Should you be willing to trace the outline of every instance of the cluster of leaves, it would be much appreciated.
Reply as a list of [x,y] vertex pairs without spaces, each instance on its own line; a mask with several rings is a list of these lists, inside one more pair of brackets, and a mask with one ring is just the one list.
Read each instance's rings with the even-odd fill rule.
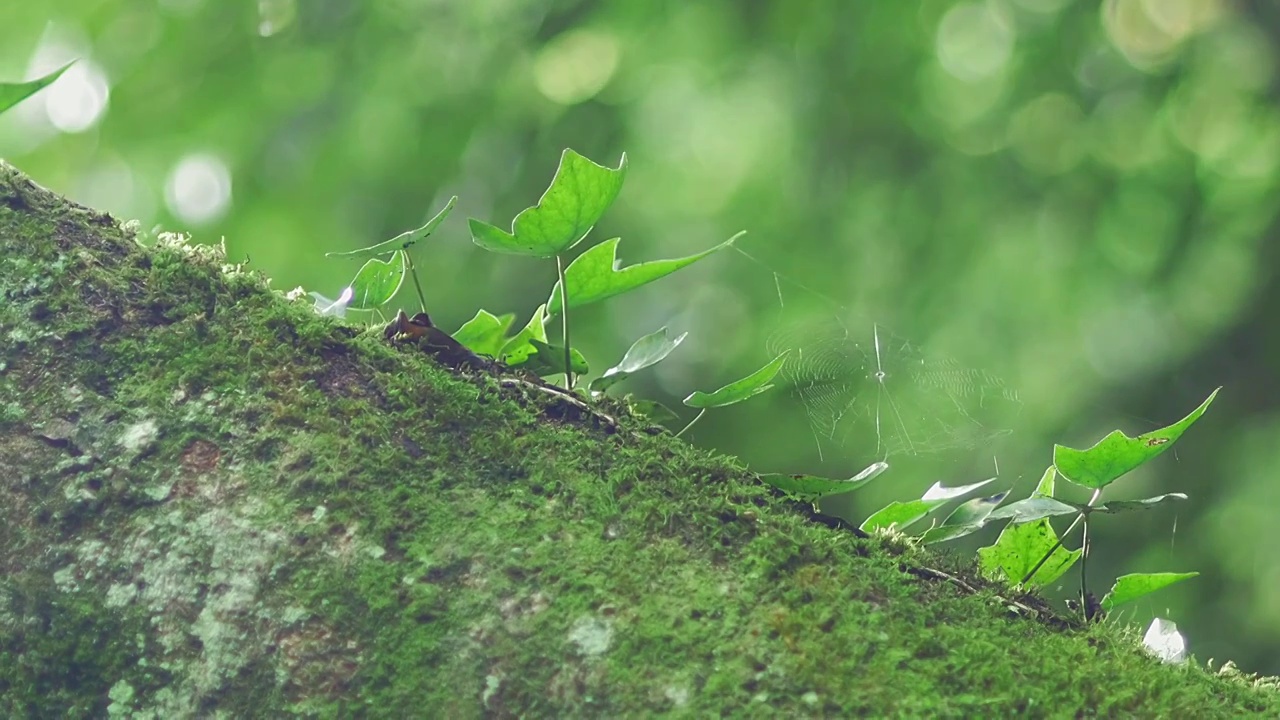
[[[1169,449],[1194,422],[1199,419],[1217,395],[1216,389],[1199,407],[1174,424],[1133,438],[1118,429],[1084,451],[1055,444],[1052,464],[1047,469],[1030,497],[1002,506],[1010,491],[974,498],[960,504],[945,519],[916,534],[926,544],[961,538],[997,521],[1008,521],[995,543],[978,550],[980,570],[990,578],[1022,586],[1043,586],[1054,582],[1079,561],[1082,599],[1087,620],[1095,615],[1085,580],[1085,568],[1090,548],[1088,533],[1090,519],[1097,514],[1116,514],[1145,510],[1187,498],[1183,493],[1168,493],[1149,498],[1098,503],[1103,490],[1121,477]],[[996,480],[992,479],[951,489],[935,483],[919,500],[896,501],[869,516],[859,527],[865,532],[884,531],[904,532],[952,500],[974,491]],[[797,498],[812,502],[828,496],[858,490],[889,467],[880,461],[846,481],[803,475],[763,475],[762,480]],[[1166,586],[1198,575],[1193,573],[1140,573],[1121,576],[1098,606],[1105,612]],[[1057,477],[1093,492],[1087,503],[1074,502],[1055,495]],[[1078,526],[1083,528],[1082,547],[1069,551],[1062,542]],[[1074,519],[1060,538],[1050,523],[1050,517],[1074,515]]]
[[[546,302],[540,305],[521,329],[511,333],[514,314],[496,315],[482,308],[452,336],[474,353],[491,357],[510,367],[520,367],[543,376],[564,375],[566,388],[573,389],[575,376],[587,375],[591,369],[585,357],[570,344],[569,311],[625,293],[651,283],[729,247],[742,233],[697,254],[621,267],[617,256],[618,238],[607,239],[585,250],[565,267],[565,253],[582,242],[617,197],[627,172],[625,153],[615,169],[600,165],[567,148],[552,182],[537,204],[518,213],[509,231],[473,218],[468,221],[473,243],[493,252],[555,259],[556,279]],[[454,196],[427,224],[372,246],[329,256],[344,258],[368,258],[337,303],[321,302],[323,311],[344,308],[375,311],[394,301],[407,274],[413,280],[423,312],[427,312],[410,252],[437,229],[457,202]],[[620,361],[590,381],[588,392],[601,394],[636,373],[663,360],[682,343],[688,333],[673,337],[664,327],[635,341]],[[693,391],[683,402],[700,411],[686,429],[708,409],[737,403],[766,390],[782,366],[784,356],[778,356],[756,372],[712,392]],[[655,403],[634,403],[637,410],[660,420],[675,415]],[[561,319],[561,342],[551,343],[546,326],[557,316]]]

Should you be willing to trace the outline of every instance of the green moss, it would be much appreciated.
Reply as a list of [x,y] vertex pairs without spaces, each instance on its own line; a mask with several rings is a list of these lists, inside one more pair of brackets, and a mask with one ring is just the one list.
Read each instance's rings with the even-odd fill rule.
[[[0,544],[8,550],[0,589],[0,708],[15,716],[400,716],[410,707],[440,715],[629,716],[676,710],[684,714],[884,716],[1129,715],[1235,716],[1280,709],[1274,695],[1196,669],[1162,666],[1143,655],[1131,634],[1111,626],[1076,629],[1010,614],[1007,604],[957,560],[825,527],[771,493],[731,460],[643,432],[628,419],[619,433],[559,420],[547,397],[502,387],[492,376],[458,377],[426,357],[288,302],[250,273],[223,271],[217,251],[166,240],[145,251],[102,216],[61,203],[0,164],[0,328],[1,465],[15,470],[0,486]],[[964,576],[976,594],[907,571],[920,565]]]

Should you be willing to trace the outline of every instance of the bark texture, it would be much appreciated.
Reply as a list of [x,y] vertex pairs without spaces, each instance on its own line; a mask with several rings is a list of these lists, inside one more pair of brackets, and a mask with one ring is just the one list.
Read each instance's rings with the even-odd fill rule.
[[534,389],[448,371],[421,352],[390,346],[380,334],[317,315],[208,248],[165,237],[146,248],[110,217],[69,203],[0,162],[0,715],[7,717],[633,717],[665,712],[693,716],[1084,716],[1150,715],[1208,717],[1280,712],[1274,692],[1195,668],[1162,666],[1142,654],[1133,635],[1115,626],[1071,627],[1044,614],[1015,611],[996,589],[966,574],[965,563],[880,538],[865,539],[779,498],[731,460],[646,430],[617,407],[618,429]]

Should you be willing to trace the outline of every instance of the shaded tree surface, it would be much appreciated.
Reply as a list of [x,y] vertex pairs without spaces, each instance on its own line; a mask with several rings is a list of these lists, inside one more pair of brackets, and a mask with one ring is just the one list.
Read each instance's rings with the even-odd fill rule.
[[460,375],[371,331],[343,324],[281,294],[214,248],[163,236],[148,248],[110,216],[66,202],[0,163],[0,463],[6,470],[0,490],[0,711],[7,717],[367,716],[637,716],[663,711],[804,716],[894,715],[1167,716],[1226,717],[1280,711],[1280,697],[1240,676],[1160,664],[1142,653],[1133,634],[1111,623],[1082,627],[1056,616],[1035,597],[1011,595],[972,576],[969,565],[884,538],[861,538],[847,527],[778,498],[734,461],[651,431],[618,407],[616,427],[489,374]]

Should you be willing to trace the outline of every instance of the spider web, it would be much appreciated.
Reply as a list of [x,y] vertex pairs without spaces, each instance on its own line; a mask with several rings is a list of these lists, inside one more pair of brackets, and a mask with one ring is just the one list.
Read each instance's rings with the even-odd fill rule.
[[874,322],[845,323],[843,309],[822,295],[813,294],[830,307],[818,313],[788,315],[782,292],[782,277],[774,272],[780,306],[778,325],[765,342],[772,356],[788,351],[780,376],[804,408],[821,459],[825,448],[842,448],[856,443],[861,451],[873,443],[877,457],[926,454],[986,447],[1011,432],[1010,422],[1021,407],[1017,392],[992,372],[966,366],[955,358],[930,352]]

